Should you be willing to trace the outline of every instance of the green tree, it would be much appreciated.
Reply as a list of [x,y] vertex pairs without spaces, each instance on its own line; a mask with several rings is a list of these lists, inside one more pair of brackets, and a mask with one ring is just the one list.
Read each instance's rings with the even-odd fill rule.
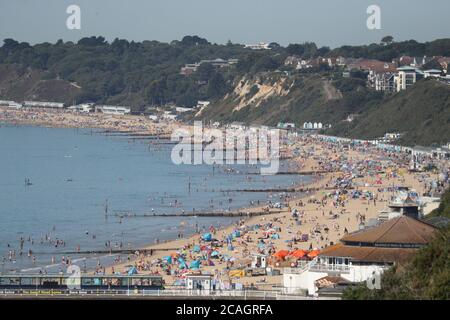
[[394,38],[391,36],[386,36],[382,38],[381,41],[382,43],[386,44],[390,44],[392,43]]

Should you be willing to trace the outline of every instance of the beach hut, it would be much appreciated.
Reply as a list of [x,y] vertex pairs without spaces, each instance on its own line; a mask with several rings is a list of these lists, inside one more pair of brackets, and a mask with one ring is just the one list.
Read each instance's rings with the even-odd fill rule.
[[212,284],[213,276],[209,274],[186,274],[186,289],[191,290],[196,290],[198,294],[203,295],[207,295],[212,289]]
[[262,254],[253,254],[251,264],[252,268],[266,268],[267,266],[267,256]]

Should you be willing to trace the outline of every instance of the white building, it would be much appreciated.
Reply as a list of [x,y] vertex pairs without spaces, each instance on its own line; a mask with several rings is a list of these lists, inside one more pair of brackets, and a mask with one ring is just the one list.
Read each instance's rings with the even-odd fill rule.
[[52,102],[31,101],[30,101],[25,101],[23,105],[26,107],[45,108],[60,109],[64,108],[64,103]]
[[397,69],[397,73],[394,78],[396,91],[399,92],[403,90],[405,90],[413,85],[419,80],[423,78],[424,76],[423,72],[415,67],[408,66],[404,66]]
[[176,112],[181,113],[189,112],[193,110],[193,108],[177,107],[175,108]]
[[6,107],[11,108],[18,109],[22,107],[22,104],[18,103],[14,101],[0,100],[0,107]]
[[208,106],[209,104],[210,106],[210,101],[198,101],[197,106],[194,108],[203,108]]
[[94,108],[92,103],[87,103],[85,104],[75,105],[68,107],[68,110],[75,112],[84,113],[88,113],[92,112]]
[[286,293],[298,293],[305,290],[311,295],[316,295],[318,289],[316,281],[328,276],[339,277],[351,283],[363,282],[372,279],[377,279],[387,269],[399,262],[404,262],[420,248],[426,245],[432,240],[436,228],[428,224],[404,215],[385,222],[379,225],[358,231],[348,235],[341,239],[341,243],[327,247],[312,262],[303,262],[296,268],[285,268],[283,276],[283,285]]
[[101,112],[106,114],[115,115],[123,115],[130,114],[131,112],[131,108],[126,107],[122,106],[101,105],[100,105],[95,107],[96,112]]
[[431,69],[427,70],[423,70],[424,78],[432,77],[437,78],[441,78],[441,75],[442,71],[438,69]]
[[394,92],[396,91],[395,80],[396,75],[394,73],[388,72],[377,72],[373,70],[370,70],[368,76],[368,83],[369,87],[373,88],[378,91]]
[[161,118],[166,120],[173,121],[177,120],[178,116],[176,114],[172,114],[170,111],[166,111],[162,114]]
[[258,43],[260,44],[246,44],[245,47],[253,50],[270,50],[269,44],[262,42]]
[[209,274],[187,274],[186,277],[186,289],[193,293],[197,295],[209,295],[212,289],[212,284],[213,276]]

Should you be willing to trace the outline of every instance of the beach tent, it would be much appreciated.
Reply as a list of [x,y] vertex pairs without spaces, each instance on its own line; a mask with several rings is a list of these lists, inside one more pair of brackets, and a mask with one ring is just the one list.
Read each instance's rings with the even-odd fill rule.
[[138,271],[137,270],[134,266],[128,270],[128,274],[129,276],[133,275],[138,274]]
[[212,234],[210,233],[204,233],[201,237],[202,240],[207,241],[211,241],[212,239]]
[[184,259],[180,257],[179,259],[178,257],[179,267],[181,269],[187,269],[187,265]]
[[199,269],[200,267],[200,262],[199,260],[195,260],[191,262],[189,266],[190,269]]
[[219,256],[219,252],[215,250],[211,253],[211,257],[218,257]]
[[170,256],[164,256],[163,259],[166,263],[171,264],[172,264],[172,257]]
[[271,238],[274,239],[280,239],[280,238],[279,234],[276,233],[272,235]]
[[241,235],[240,231],[236,231],[238,230],[234,231],[231,235],[232,238],[237,238],[241,236]]
[[195,245],[193,248],[193,252],[197,253],[201,251],[200,246],[199,245]]

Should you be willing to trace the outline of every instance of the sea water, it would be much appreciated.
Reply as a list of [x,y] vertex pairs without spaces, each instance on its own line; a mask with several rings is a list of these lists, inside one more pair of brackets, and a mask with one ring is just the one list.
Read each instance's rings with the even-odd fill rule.
[[[248,165],[221,166],[197,165],[174,165],[170,157],[172,145],[161,140],[137,139],[122,135],[108,135],[99,130],[33,127],[2,124],[0,130],[0,269],[1,273],[22,272],[37,272],[46,268],[48,273],[62,271],[62,255],[87,268],[111,262],[115,257],[104,254],[76,254],[75,251],[108,251],[106,244],[111,244],[112,249],[135,249],[159,241],[177,238],[181,232],[184,236],[208,229],[211,225],[217,227],[226,226],[238,219],[227,217],[148,217],[154,213],[174,214],[183,212],[223,212],[253,205],[279,201],[279,195],[263,192],[237,192],[241,189],[266,189],[288,187],[295,183],[308,182],[308,177],[293,175],[262,176],[257,174],[258,168]],[[64,245],[54,246],[55,239],[64,240]],[[282,163],[280,171],[286,171],[288,164]],[[15,257],[10,259],[10,252],[15,252]],[[23,248],[19,249],[22,238]]]

